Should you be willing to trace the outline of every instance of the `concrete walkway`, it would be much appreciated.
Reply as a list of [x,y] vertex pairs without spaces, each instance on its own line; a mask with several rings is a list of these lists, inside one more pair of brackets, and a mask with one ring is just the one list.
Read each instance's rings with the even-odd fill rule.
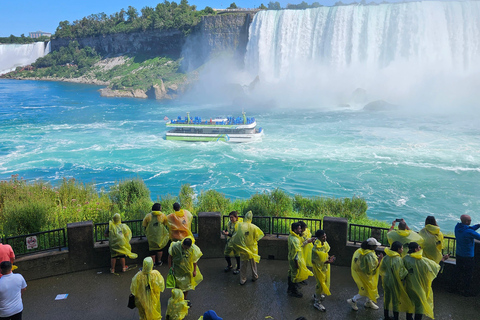
[[[286,296],[288,261],[270,260],[262,260],[258,267],[260,279],[256,282],[248,281],[244,286],[239,285],[239,275],[223,272],[226,262],[222,259],[201,259],[198,264],[204,276],[204,280],[195,291],[190,292],[188,297],[193,304],[186,319],[197,320],[206,310],[213,309],[224,319],[233,320],[279,319],[292,320],[302,316],[309,320],[316,319],[383,319],[383,301],[379,299],[380,310],[366,309],[359,304],[359,311],[352,310],[345,300],[357,293],[357,288],[350,275],[350,268],[334,266],[332,270],[332,296],[328,297],[324,303],[327,311],[323,313],[313,308],[312,296],[315,288],[315,278],[309,278],[307,286],[303,286],[304,297],[300,299]],[[109,274],[107,267],[100,270],[92,270],[37,280],[27,281],[27,290],[23,297],[24,303],[24,319],[47,320],[81,320],[86,319],[101,320],[118,319],[132,320],[139,319],[136,309],[132,310],[127,308],[130,283],[138,268],[116,275]],[[480,318],[480,303],[478,297],[467,298],[446,292],[440,288],[434,288],[435,308],[436,319],[458,319],[467,320]],[[161,295],[162,313],[164,317],[170,292],[169,288]],[[169,268],[165,265],[157,268],[165,278]],[[67,299],[55,301],[56,294],[69,294]],[[406,319],[403,313],[400,318]]]

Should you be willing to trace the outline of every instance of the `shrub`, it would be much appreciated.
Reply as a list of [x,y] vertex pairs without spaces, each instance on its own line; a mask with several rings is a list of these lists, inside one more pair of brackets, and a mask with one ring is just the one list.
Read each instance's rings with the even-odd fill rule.
[[230,204],[230,200],[226,198],[224,194],[219,192],[215,190],[209,190],[205,192],[203,190],[199,197],[197,207],[197,212],[219,212],[225,214],[229,212]]
[[194,188],[191,188],[190,184],[185,184],[181,186],[180,192],[178,198],[179,198],[179,202],[181,205],[181,207],[193,213],[194,211],[194,205],[195,193],[193,189]]
[[145,214],[151,211],[152,202],[150,198],[150,192],[142,179],[138,178],[128,180],[120,181],[110,188],[109,195],[114,207],[113,208],[115,212],[121,212],[125,213],[122,215],[124,220],[137,219],[143,218]]

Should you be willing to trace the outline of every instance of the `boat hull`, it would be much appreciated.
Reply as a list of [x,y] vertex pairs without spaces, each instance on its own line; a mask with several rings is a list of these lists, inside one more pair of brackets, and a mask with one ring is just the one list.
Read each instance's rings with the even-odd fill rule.
[[261,140],[264,134],[262,130],[253,134],[196,134],[180,133],[166,132],[166,140],[186,141],[195,142],[201,142],[220,141],[232,143],[240,143],[257,141]]

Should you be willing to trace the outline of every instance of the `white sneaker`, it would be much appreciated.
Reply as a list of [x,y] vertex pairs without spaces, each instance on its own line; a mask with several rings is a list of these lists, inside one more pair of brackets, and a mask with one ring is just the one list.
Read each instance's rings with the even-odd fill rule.
[[321,294],[320,297],[319,301],[320,299],[320,301],[324,301],[326,297],[324,294]]
[[326,310],[326,308],[319,302],[315,302],[314,304],[314,308],[315,308],[323,312],[327,311]]
[[370,300],[368,301],[363,305],[367,308],[371,308],[375,310],[377,310],[380,308],[372,301]]
[[358,307],[356,302],[351,299],[348,299],[347,302],[351,307],[353,310],[358,311]]

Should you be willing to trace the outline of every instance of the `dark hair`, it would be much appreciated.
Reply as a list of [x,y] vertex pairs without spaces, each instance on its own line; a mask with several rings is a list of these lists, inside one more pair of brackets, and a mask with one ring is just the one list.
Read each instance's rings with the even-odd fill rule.
[[291,231],[295,231],[298,227],[301,227],[301,224],[299,222],[295,222],[291,224]]
[[436,220],[434,216],[427,216],[425,220],[425,225],[427,225],[428,224],[437,226],[437,224]]
[[6,274],[10,272],[12,268],[12,265],[10,261],[4,261],[0,263],[0,267],[1,271],[2,274]]
[[325,231],[323,230],[317,230],[315,233],[315,237],[317,238],[321,238],[325,233]]
[[406,230],[407,225],[406,222],[402,221],[400,223],[399,221],[398,228],[400,230]]
[[306,223],[303,221],[298,221],[298,222],[300,225],[302,229],[306,229],[307,227]]
[[191,238],[185,238],[182,243],[184,245],[187,247],[190,247],[192,245],[192,241]]
[[229,216],[233,216],[237,218],[238,218],[238,212],[236,211],[231,211],[229,214]]
[[154,203],[152,207],[152,211],[161,211],[162,208],[160,203]]
[[179,211],[181,207],[179,203],[178,204],[177,202],[173,204],[173,208],[175,211]]
[[409,253],[414,253],[415,251],[419,246],[420,245],[416,242],[410,242],[408,245],[408,250],[409,248],[408,253],[411,254]]
[[361,244],[361,248],[365,250],[370,249],[370,245],[369,245],[367,240],[363,241]]
[[399,249],[403,247],[402,243],[398,241],[394,241],[391,245],[390,249],[393,251],[398,252]]

